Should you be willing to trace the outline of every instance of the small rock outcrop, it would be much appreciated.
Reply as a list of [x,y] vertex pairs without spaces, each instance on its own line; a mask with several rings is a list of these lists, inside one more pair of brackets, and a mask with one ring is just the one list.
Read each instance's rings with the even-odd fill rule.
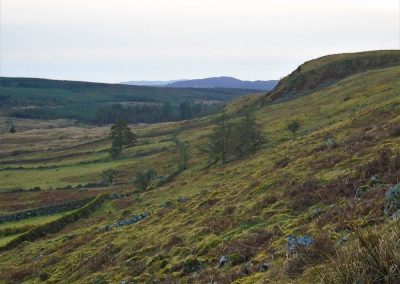
[[220,268],[225,265],[225,264],[227,261],[227,260],[226,256],[221,256],[221,259],[220,257],[218,268]]
[[147,218],[151,214],[148,212],[144,212],[142,213],[137,215],[133,215],[133,216],[127,219],[122,220],[116,223],[104,226],[98,229],[99,232],[103,232],[112,230],[112,229],[121,227],[129,225],[134,224],[142,220]]
[[396,211],[400,210],[400,183],[388,189],[385,194],[384,205],[384,211],[385,215],[390,216],[397,212]]
[[294,254],[299,247],[308,247],[312,245],[313,241],[312,237],[308,235],[301,236],[297,236],[289,235],[288,238],[288,244],[287,242],[288,249],[288,253],[290,254]]
[[264,272],[268,270],[270,266],[268,262],[263,262],[260,269],[260,272]]
[[358,200],[362,199],[362,198],[368,190],[368,186],[364,185],[358,188],[357,189],[355,195],[355,199]]

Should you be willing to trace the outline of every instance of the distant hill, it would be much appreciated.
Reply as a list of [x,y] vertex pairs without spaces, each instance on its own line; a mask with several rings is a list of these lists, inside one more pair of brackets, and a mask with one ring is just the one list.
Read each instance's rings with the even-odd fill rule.
[[[187,119],[206,115],[214,111],[223,104],[240,96],[254,92],[254,90],[220,88],[206,89],[192,89],[125,85],[71,81],[53,80],[34,78],[20,78],[0,77],[0,116],[6,116],[18,118],[43,119],[74,119],[82,122],[95,123],[112,123],[118,117],[122,117],[130,123],[149,123]],[[165,103],[165,108],[161,109]]]
[[160,81],[154,81],[141,80],[137,81],[131,81],[121,82],[121,84],[129,85],[144,86],[156,86],[154,87],[161,86],[165,86],[169,84],[177,82],[182,80],[178,80]]
[[213,77],[209,78],[179,81],[165,85],[168,87],[183,88],[226,88],[245,89],[249,89],[267,91],[272,90],[277,84],[279,80],[259,81],[261,80],[253,81],[244,81],[231,77]]

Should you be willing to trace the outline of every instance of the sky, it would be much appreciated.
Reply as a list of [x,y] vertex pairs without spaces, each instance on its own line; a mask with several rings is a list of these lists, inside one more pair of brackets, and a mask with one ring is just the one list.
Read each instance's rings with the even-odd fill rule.
[[0,76],[31,77],[102,82],[119,82],[131,80],[167,80],[201,78],[217,76],[231,76],[246,80],[261,80],[278,79],[286,75],[305,61],[328,54],[381,49],[400,49],[400,0],[197,0],[0,0]]

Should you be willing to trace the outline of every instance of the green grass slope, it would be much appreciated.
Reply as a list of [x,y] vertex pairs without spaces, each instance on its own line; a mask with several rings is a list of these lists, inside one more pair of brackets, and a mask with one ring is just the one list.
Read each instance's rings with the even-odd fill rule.
[[294,71],[290,74],[282,79],[274,90],[267,95],[267,101],[273,101],[279,99],[284,99],[305,94],[310,92],[318,88],[320,89],[336,82],[348,76],[363,72],[368,70],[400,65],[400,51],[396,50],[383,50],[381,51],[375,51],[330,55],[308,61],[301,65]]
[[[376,234],[385,231],[389,241],[396,239],[395,231],[383,229],[388,227],[393,228],[395,223],[383,214],[384,192],[391,186],[399,182],[400,170],[400,66],[382,66],[378,64],[363,68],[339,78],[327,85],[323,80],[304,95],[254,107],[257,97],[243,98],[227,106],[227,112],[233,116],[245,108],[253,111],[268,140],[266,146],[253,155],[221,166],[207,167],[207,157],[200,149],[213,129],[215,116],[192,121],[145,126],[135,129],[139,138],[139,146],[126,149],[124,158],[112,162],[102,155],[110,142],[102,138],[106,129],[72,127],[64,130],[72,134],[63,139],[54,141],[52,129],[28,130],[35,140],[23,141],[24,133],[17,133],[22,141],[11,162],[7,156],[0,157],[0,177],[2,190],[12,187],[26,188],[41,185],[51,195],[62,193],[68,198],[67,191],[49,190],[54,187],[97,181],[103,169],[114,168],[118,170],[117,183],[106,192],[133,192],[131,196],[105,202],[87,218],[78,220],[59,231],[0,253],[0,283],[42,283],[119,283],[123,281],[130,283],[240,283],[346,283],[346,278],[330,278],[323,273],[336,267],[327,263],[336,257],[336,250],[347,250],[342,240],[347,239],[355,254],[340,260],[345,264],[363,256],[357,254],[358,234],[367,228]],[[189,146],[188,168],[162,187],[154,184],[146,191],[137,190],[131,181],[139,169],[153,168],[163,177],[175,171],[180,155],[171,139],[174,133]],[[309,234],[315,241],[308,250],[287,258],[287,236]],[[105,231],[104,227],[144,212],[150,212],[149,217],[134,224]],[[338,59],[357,60],[359,54],[351,55],[337,55],[321,59],[321,65],[315,63],[309,71],[323,69]],[[1,136],[8,151],[15,151],[16,138],[8,133]],[[287,123],[294,119],[301,121],[301,127],[295,137],[286,130]],[[362,186],[368,190],[361,199],[354,199],[356,189]],[[23,198],[24,192],[15,194],[24,205],[36,206]],[[221,256],[226,256],[229,260],[223,267],[217,268]],[[30,199],[45,195],[46,191],[29,193]],[[327,138],[334,138],[335,147],[328,147]],[[265,261],[271,266],[266,272],[260,268]],[[371,184],[372,175],[380,179],[379,184]],[[361,56],[374,57],[376,53],[372,51]],[[4,198],[4,207],[13,208]],[[55,168],[37,168],[46,164]],[[33,147],[36,151],[23,151]]]

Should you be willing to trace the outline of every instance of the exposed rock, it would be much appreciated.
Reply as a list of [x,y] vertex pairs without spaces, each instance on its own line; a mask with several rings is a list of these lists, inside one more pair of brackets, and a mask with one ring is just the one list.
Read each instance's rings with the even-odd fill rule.
[[400,183],[388,189],[385,194],[384,205],[384,211],[385,215],[390,216],[400,209]]
[[400,218],[400,210],[397,210],[394,214],[393,212],[392,219],[395,220],[399,220]]
[[270,266],[268,262],[263,262],[260,269],[261,272],[264,272],[268,270]]
[[109,199],[112,200],[120,199],[131,195],[131,193],[112,193],[111,195],[110,193]]
[[39,261],[42,257],[44,255],[36,255],[38,256],[34,256],[34,260],[37,261]]
[[360,199],[364,196],[368,189],[368,186],[364,185],[360,187],[356,190],[355,197],[355,199]]
[[313,241],[312,237],[308,235],[300,236],[295,236],[289,235],[288,238],[288,251],[290,254],[295,252],[297,248],[302,246],[305,247],[312,246],[310,245],[314,242]]
[[370,179],[370,184],[373,186],[379,184],[381,184],[382,183],[380,179],[376,176],[372,176]]
[[340,246],[342,245],[348,241],[348,236],[345,236],[341,238],[335,243],[335,246]]
[[328,147],[332,149],[336,147],[337,145],[337,144],[333,137],[329,137],[327,140],[327,143]]
[[150,216],[150,213],[148,212],[143,212],[143,213],[136,215],[124,220],[122,220],[114,224],[107,225],[102,227],[98,229],[99,232],[103,232],[112,230],[112,229],[129,225],[134,224]]
[[145,212],[140,214],[132,216],[131,218],[120,221],[116,224],[116,227],[120,227],[136,223],[146,218],[150,215],[149,212]]
[[321,208],[317,208],[319,207],[315,208],[314,208],[311,213],[311,217],[314,218],[321,214],[322,212]]
[[220,257],[218,268],[220,268],[225,265],[225,264],[227,260],[226,256],[221,256],[221,259]]
[[175,207],[174,206],[174,204],[170,201],[166,201],[165,203],[161,205],[162,208],[166,208],[167,209]]
[[189,201],[189,199],[184,197],[180,197],[176,200],[180,203],[185,203]]

